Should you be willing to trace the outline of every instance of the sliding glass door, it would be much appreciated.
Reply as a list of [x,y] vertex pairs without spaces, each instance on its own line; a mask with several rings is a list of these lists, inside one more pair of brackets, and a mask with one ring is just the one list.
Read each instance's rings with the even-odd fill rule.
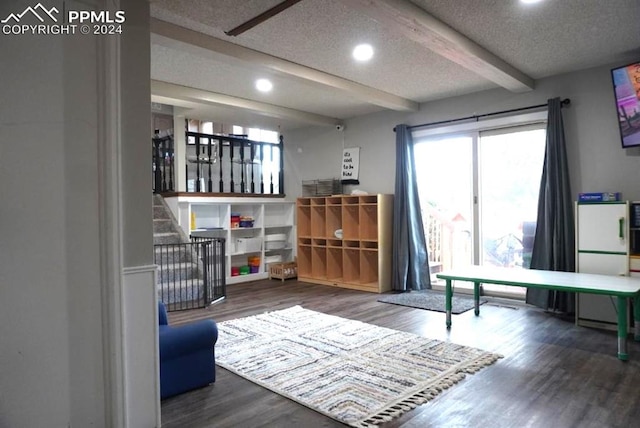
[[[429,251],[432,280],[437,288],[438,283],[434,276],[438,271],[473,264],[528,269],[537,213],[537,200],[544,157],[545,137],[545,124],[536,124],[461,134],[416,139],[415,152],[418,185]],[[523,298],[525,290],[514,287],[487,285],[483,287],[484,294]],[[457,283],[456,288],[471,288],[473,284]]]
[[466,266],[474,263],[472,243],[472,238],[474,227],[473,221],[474,169],[474,140],[469,134],[437,138],[415,144],[416,172],[426,239],[429,255],[429,261],[433,283],[435,273],[454,267]]

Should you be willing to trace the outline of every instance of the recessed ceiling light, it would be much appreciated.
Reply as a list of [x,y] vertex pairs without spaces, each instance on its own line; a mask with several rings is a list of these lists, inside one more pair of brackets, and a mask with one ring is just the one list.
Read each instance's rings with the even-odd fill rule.
[[532,4],[537,3],[543,0],[520,0],[522,3],[527,4]]
[[268,92],[272,90],[273,86],[273,84],[267,79],[258,79],[255,84],[256,89],[262,92]]
[[353,53],[353,57],[358,61],[367,61],[371,59],[373,55],[373,49],[371,45],[367,44],[360,44],[354,48]]

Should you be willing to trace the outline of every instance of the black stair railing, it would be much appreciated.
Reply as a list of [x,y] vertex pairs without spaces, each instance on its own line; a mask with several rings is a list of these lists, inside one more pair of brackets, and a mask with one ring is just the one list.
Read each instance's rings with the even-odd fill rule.
[[[281,135],[278,143],[260,142],[247,139],[245,136],[208,134],[190,131],[186,131],[187,151],[187,160],[185,178],[187,182],[187,192],[194,192],[260,194],[284,194],[284,180],[283,139]],[[217,189],[213,187],[214,180],[218,182]]]
[[[245,135],[217,135],[186,131],[186,147],[185,178],[187,192],[200,192],[234,194],[271,194],[284,195],[284,181],[283,136],[279,137],[279,143],[262,142],[250,140]],[[152,140],[153,178],[153,193],[176,192],[175,170],[175,154],[174,141],[171,136],[161,136],[157,130]]]
[[152,155],[153,187],[153,193],[161,193],[174,191],[174,172],[173,168],[174,162],[174,155],[173,138],[170,136],[161,136],[157,129],[152,139],[153,149]]

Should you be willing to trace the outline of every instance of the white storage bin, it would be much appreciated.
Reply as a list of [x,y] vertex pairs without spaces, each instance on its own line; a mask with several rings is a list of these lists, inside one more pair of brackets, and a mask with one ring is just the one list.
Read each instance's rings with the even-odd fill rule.
[[282,233],[277,233],[279,234],[268,234],[265,236],[265,240],[266,242],[273,241],[286,241],[287,237],[286,238],[286,234]]
[[245,238],[236,238],[235,245],[236,249],[235,253],[239,253],[260,252],[262,248],[262,238],[258,237],[249,237]]
[[286,247],[286,241],[269,241],[265,242],[265,249],[267,250],[271,250],[282,249]]
[[282,261],[282,255],[278,254],[276,255],[266,256],[264,259],[265,264],[276,263],[281,263]]
[[286,247],[287,241],[286,242],[287,236],[283,233],[279,233],[277,234],[269,234],[265,236],[265,249],[268,250],[282,249]]

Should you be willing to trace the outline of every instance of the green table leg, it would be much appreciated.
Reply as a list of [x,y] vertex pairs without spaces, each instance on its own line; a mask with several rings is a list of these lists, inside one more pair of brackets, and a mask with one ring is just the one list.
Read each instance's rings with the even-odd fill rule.
[[453,294],[452,285],[452,280],[447,278],[446,283],[446,300],[445,298],[446,304],[445,308],[446,310],[446,325],[447,329],[450,329],[451,325],[452,302],[452,292]]
[[480,297],[480,283],[478,282],[474,282],[474,301],[475,315],[478,316],[480,312],[480,307],[479,303]]
[[635,341],[640,341],[640,295],[635,295],[634,298],[633,302],[634,308],[634,337]]
[[624,297],[618,297],[618,358],[624,361],[628,360],[627,345],[626,341],[627,339],[627,299]]

